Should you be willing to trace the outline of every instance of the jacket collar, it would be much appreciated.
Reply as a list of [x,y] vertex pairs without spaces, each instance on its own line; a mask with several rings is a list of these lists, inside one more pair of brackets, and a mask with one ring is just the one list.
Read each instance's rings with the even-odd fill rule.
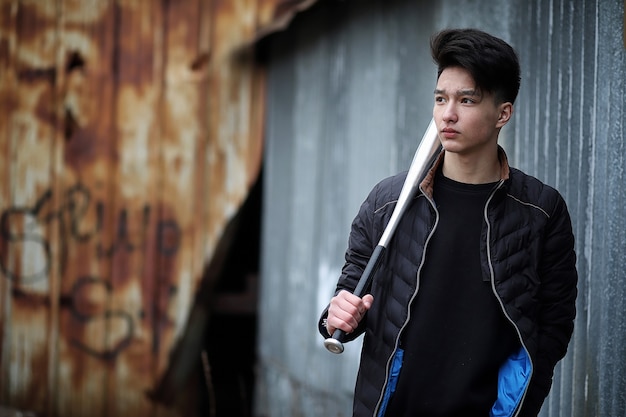
[[[443,162],[445,151],[440,153],[438,157],[432,165],[421,182],[420,184],[420,188],[424,194],[431,198],[433,197],[433,185],[436,171]],[[501,169],[500,176],[500,181],[508,181],[510,177],[510,168],[507,155],[503,148],[498,144],[498,157]]]

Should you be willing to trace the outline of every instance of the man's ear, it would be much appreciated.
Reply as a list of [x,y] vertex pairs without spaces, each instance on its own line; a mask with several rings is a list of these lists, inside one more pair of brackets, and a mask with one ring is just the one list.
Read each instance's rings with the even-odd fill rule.
[[496,126],[498,128],[500,128],[507,124],[511,117],[513,112],[513,107],[512,103],[508,102],[504,102],[498,106],[499,110],[499,115]]

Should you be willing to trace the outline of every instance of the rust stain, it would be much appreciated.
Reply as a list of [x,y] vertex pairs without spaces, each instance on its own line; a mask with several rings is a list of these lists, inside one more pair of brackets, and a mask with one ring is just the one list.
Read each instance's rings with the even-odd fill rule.
[[95,316],[103,315],[106,310],[106,306],[111,289],[111,286],[105,282],[100,282],[96,279],[91,277],[85,277],[76,282],[71,293],[65,296],[71,300],[69,307],[73,310],[75,316],[79,319],[84,319]]
[[152,20],[155,7],[151,3],[133,2],[123,2],[118,5],[119,26],[117,44],[117,64],[120,69],[117,74],[118,81],[122,84],[127,83],[135,85],[148,85],[158,81],[155,77],[159,75],[154,73],[155,60],[159,59],[158,51],[151,47],[155,40],[155,28]]
[[274,32],[282,30],[286,28],[295,16],[297,14],[313,6],[319,0],[259,0],[259,26],[256,34],[254,38],[255,42],[268,35]]
[[[108,138],[100,138],[98,129],[92,126],[81,128],[74,126],[69,137],[64,147],[64,159],[67,164],[79,171],[85,167],[92,164],[99,159],[105,159],[109,161],[116,161],[118,157],[117,152],[111,148],[108,142]],[[65,123],[72,123],[66,119]]]
[[49,371],[47,357],[47,345],[46,341],[48,334],[45,328],[32,335],[32,328],[28,327],[34,323],[47,323],[46,308],[25,306],[18,301],[13,306],[11,317],[14,324],[8,331],[9,356],[15,361],[21,362],[27,359],[30,365],[15,375],[13,383],[24,388],[16,393],[11,402],[19,407],[29,407],[34,403],[45,404],[47,399],[48,387],[46,383]]
[[[80,299],[80,294],[69,293],[63,297],[69,300],[67,304],[63,305],[59,315],[59,329],[63,336],[61,340],[60,359],[68,373],[66,375],[71,380],[63,380],[64,388],[86,386],[91,378],[95,377],[102,367],[110,369],[114,365],[114,361],[110,360],[113,355],[107,354],[105,342],[106,332],[105,334],[106,325],[103,307],[91,305]],[[82,284],[76,292],[80,293],[80,289],[86,284]],[[94,402],[101,403],[97,398],[93,398]],[[83,282],[91,278],[84,276]],[[85,292],[89,289],[85,288]]]
[[42,124],[46,124],[50,126],[54,126],[56,119],[55,108],[54,110],[53,92],[47,88],[42,90],[33,113]]
[[[16,19],[16,27],[20,41],[26,43],[31,42],[35,43],[41,41],[41,34],[44,29],[54,24],[55,21],[54,16],[50,16],[52,13],[47,16],[41,13],[45,8],[43,4],[29,4],[21,2],[17,8]],[[49,2],[47,6],[52,6]],[[7,7],[11,7],[9,4]]]
[[9,49],[10,49],[9,44],[9,40],[7,39],[0,39],[0,66],[7,68],[5,67],[7,67],[10,60]]
[[[61,2],[3,2],[0,6],[0,66],[9,70],[0,75],[0,109],[3,121],[20,114],[37,124],[38,142],[50,150],[49,165],[35,164],[19,170],[46,171],[48,182],[32,186],[36,195],[25,195],[13,184],[17,197],[2,190],[0,212],[11,214],[12,198],[25,199],[38,231],[39,247],[15,242],[1,232],[17,233],[12,224],[3,224],[0,230],[0,258],[20,278],[0,287],[0,299],[21,312],[20,320],[0,315],[0,332],[10,327],[23,332],[27,342],[36,342],[34,334],[56,335],[57,353],[39,350],[23,360],[48,372],[59,364],[61,388],[47,386],[48,379],[24,381],[23,388],[42,390],[31,405],[41,413],[77,415],[89,405],[121,416],[154,415],[155,406],[146,401],[142,393],[173,366],[169,355],[182,332],[206,266],[212,263],[230,222],[258,174],[261,162],[264,101],[264,74],[255,65],[251,49],[239,54],[241,47],[253,42],[260,29],[279,22],[311,1],[241,0],[158,2],[94,0],[90,2],[72,0]],[[26,271],[22,261],[46,246],[51,250],[37,255],[47,267],[38,286],[23,285]],[[20,139],[6,129],[0,131],[0,143],[13,143]],[[4,170],[5,175],[18,169],[12,165]],[[28,394],[13,386],[21,398]],[[179,388],[164,384],[174,392]],[[8,373],[0,369],[0,378]]]

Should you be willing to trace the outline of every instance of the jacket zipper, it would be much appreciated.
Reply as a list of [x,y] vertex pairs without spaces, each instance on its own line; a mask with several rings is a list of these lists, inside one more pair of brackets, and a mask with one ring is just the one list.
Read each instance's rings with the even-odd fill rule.
[[420,187],[423,196],[429,201],[435,212],[435,222],[425,242],[421,260],[418,269],[416,279],[416,287],[414,293],[409,301],[407,318],[401,327],[396,338],[394,348],[389,358],[388,358],[386,366],[385,381],[381,389],[380,395],[373,414],[374,416],[378,416],[385,392],[389,381],[389,377],[392,359],[394,358],[397,352],[400,338],[403,331],[410,320],[411,316],[411,305],[419,290],[420,280],[420,273],[425,261],[425,256],[427,247],[436,229],[439,218],[439,213],[434,202]]
[[[534,371],[534,365],[532,359],[524,342],[519,329],[515,322],[510,318],[498,293],[495,287],[495,276],[492,263],[491,254],[490,238],[491,234],[491,224],[488,218],[488,207],[495,194],[502,186],[505,180],[501,179],[498,185],[494,188],[485,205],[484,212],[484,217],[487,227],[486,248],[490,275],[490,279],[492,290],[498,302],[505,317],[513,326],[517,334],[522,347],[523,347],[530,362],[531,366],[531,372],[528,381],[531,379]],[[524,388],[524,393],[520,402],[514,411],[512,417],[518,416],[524,401],[529,386],[529,381]]]

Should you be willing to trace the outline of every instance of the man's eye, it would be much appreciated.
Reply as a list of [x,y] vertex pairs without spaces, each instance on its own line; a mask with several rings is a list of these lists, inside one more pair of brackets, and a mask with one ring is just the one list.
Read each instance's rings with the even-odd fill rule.
[[444,102],[444,98],[440,96],[436,96],[435,98],[435,102],[439,103]]
[[461,103],[466,104],[471,104],[475,102],[473,99],[467,98],[463,98],[461,101]]

